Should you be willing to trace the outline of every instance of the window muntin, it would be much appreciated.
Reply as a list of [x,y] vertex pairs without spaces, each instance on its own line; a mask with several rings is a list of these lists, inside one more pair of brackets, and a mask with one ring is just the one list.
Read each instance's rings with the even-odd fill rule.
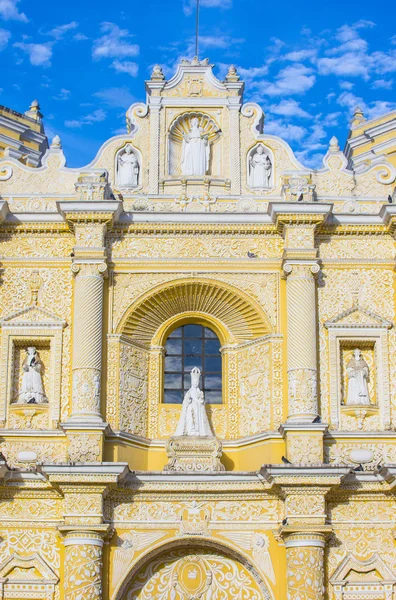
[[167,339],[165,346],[166,353],[164,363],[164,403],[170,403],[181,404],[185,394],[191,386],[191,380],[190,373],[193,367],[198,367],[201,371],[200,387],[204,392],[206,404],[222,404],[222,360],[220,352],[220,342],[215,333],[207,327],[195,324],[189,324],[178,328],[171,333]]

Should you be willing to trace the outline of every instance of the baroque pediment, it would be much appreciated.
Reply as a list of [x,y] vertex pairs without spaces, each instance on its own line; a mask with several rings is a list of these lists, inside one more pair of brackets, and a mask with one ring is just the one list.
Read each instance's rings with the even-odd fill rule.
[[390,329],[393,323],[368,310],[355,305],[353,307],[341,313],[325,323],[325,327],[329,329],[334,328],[351,328],[355,327],[376,328],[381,328]]
[[193,61],[183,60],[178,66],[176,74],[168,81],[164,85],[161,95],[165,97],[199,98],[200,97],[226,97],[230,94],[226,85],[215,77],[213,73],[213,65],[209,64],[208,60],[199,61],[194,59]]
[[359,560],[349,553],[342,561],[334,572],[330,580],[333,585],[345,582],[365,582],[386,581],[394,583],[396,579],[394,574],[381,558],[378,554],[373,554],[370,559],[363,561]]
[[56,584],[59,580],[58,576],[54,572],[51,568],[38,553],[27,556],[21,556],[14,554],[7,558],[0,566],[0,578],[7,578],[7,583],[24,583],[29,582],[36,583],[43,582],[52,584]]
[[2,319],[0,321],[0,326],[3,327],[51,327],[64,328],[67,324],[66,322],[55,314],[48,310],[33,304],[26,308],[17,311],[7,315]]

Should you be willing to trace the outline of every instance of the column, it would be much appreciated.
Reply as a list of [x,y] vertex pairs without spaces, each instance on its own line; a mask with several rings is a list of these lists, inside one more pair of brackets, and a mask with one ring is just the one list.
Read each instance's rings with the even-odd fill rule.
[[287,309],[287,359],[288,375],[289,409],[288,421],[311,422],[318,414],[317,389],[317,321],[315,276],[319,271],[319,265],[313,261],[291,261],[284,264],[284,271],[287,276],[286,287]]
[[78,530],[68,532],[64,540],[65,554],[65,565],[64,596],[65,600],[101,600],[102,594],[103,540],[103,535],[101,532]]
[[106,263],[73,263],[72,270],[75,276],[73,324],[72,393],[72,419],[96,421],[102,421],[100,401],[102,351],[102,336],[104,275],[107,269]]
[[287,568],[287,600],[323,600],[324,596],[324,559],[325,537],[322,533],[301,533],[290,533],[285,540]]

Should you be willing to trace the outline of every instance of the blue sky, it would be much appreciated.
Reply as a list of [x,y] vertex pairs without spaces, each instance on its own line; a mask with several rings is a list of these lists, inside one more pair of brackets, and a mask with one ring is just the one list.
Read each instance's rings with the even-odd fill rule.
[[[201,0],[200,57],[208,57],[216,65],[214,73],[223,78],[228,64],[236,64],[246,84],[245,99],[259,102],[266,113],[265,129],[267,133],[279,135],[288,141],[300,160],[309,167],[320,166],[330,138],[335,134],[344,145],[352,110],[359,103],[369,119],[396,108],[396,47],[395,6],[394,1],[351,0],[330,2],[258,0]],[[82,166],[91,161],[101,144],[111,136],[125,131],[125,111],[132,102],[145,100],[144,83],[156,63],[161,64],[167,77],[171,76],[180,58],[194,55],[195,0],[111,0],[70,0],[66,2],[14,0],[0,0],[0,58],[1,62],[0,103],[23,113],[35,97],[39,100],[48,136],[60,134],[69,166]]]

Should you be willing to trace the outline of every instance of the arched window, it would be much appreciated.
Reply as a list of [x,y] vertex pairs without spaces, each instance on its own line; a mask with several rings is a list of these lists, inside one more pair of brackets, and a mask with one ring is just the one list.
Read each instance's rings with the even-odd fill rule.
[[204,392],[206,404],[220,404],[222,400],[222,358],[220,352],[220,342],[217,336],[210,328],[196,324],[188,324],[174,330],[167,339],[165,346],[166,353],[165,358],[164,381],[164,403],[182,403],[185,394],[191,386],[190,371],[197,366],[201,371],[201,378],[200,387]]

